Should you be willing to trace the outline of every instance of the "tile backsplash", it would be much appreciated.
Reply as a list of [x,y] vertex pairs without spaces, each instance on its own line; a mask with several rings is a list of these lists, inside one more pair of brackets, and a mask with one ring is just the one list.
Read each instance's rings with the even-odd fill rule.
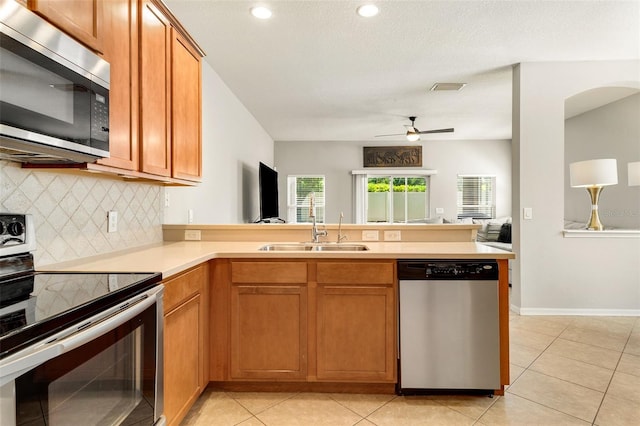
[[[97,175],[73,173],[64,171],[24,169],[17,163],[0,160],[0,212],[29,213],[33,215],[36,228],[37,249],[34,253],[36,268],[44,265],[112,252],[162,241],[162,228],[164,188],[156,184],[123,181]],[[118,212],[118,231],[107,233],[107,213],[110,209]]]

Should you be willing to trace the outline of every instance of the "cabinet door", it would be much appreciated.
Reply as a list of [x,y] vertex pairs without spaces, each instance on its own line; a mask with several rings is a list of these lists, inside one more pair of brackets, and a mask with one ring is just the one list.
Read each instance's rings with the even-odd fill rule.
[[396,382],[396,302],[395,261],[384,261],[328,261],[318,262],[316,278],[318,283],[316,305],[317,347],[317,380],[333,381]]
[[109,0],[104,3],[104,27],[110,36],[104,39],[104,59],[110,63],[110,124],[109,141],[110,157],[98,160],[99,164],[130,170],[137,171],[139,160],[137,119],[138,105],[138,75],[137,22],[138,0]]
[[164,298],[164,390],[165,414],[169,425],[179,424],[208,383],[208,367],[204,364],[208,357],[208,276],[208,265],[204,263],[163,282],[165,286]]
[[165,315],[164,336],[164,409],[168,425],[178,424],[186,414],[201,392],[200,378],[202,351],[200,346],[201,336],[200,324],[201,308],[201,296],[198,294]]
[[141,171],[162,176],[171,176],[170,112],[170,77],[171,27],[167,18],[148,0],[141,4],[139,36],[140,40],[140,142],[141,154],[140,167]]
[[176,178],[200,181],[201,173],[201,68],[200,56],[178,32],[174,29],[172,33],[172,52],[171,56],[172,70],[172,116],[172,176]]
[[103,0],[28,0],[27,4],[30,9],[40,15],[77,40],[98,52],[103,52],[103,35],[104,31],[102,27],[103,11]]
[[338,381],[344,380],[370,382],[395,382],[395,303],[394,290],[391,286],[341,285],[318,285],[317,294],[317,376],[319,380]]
[[230,325],[231,333],[230,375],[232,379],[263,379],[304,380],[307,374],[307,290],[305,285],[246,285],[232,284],[231,289]]

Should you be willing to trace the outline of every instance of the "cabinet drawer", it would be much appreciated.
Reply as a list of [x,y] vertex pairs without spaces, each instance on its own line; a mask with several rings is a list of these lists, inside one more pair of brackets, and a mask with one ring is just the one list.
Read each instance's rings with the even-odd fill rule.
[[231,264],[231,282],[236,283],[307,283],[307,266],[306,262],[260,262],[252,261],[248,262],[238,261],[240,262],[233,261]]
[[319,262],[317,265],[317,282],[324,284],[338,284],[342,283],[353,284],[393,284],[394,280],[394,262]]
[[200,265],[173,278],[171,278],[163,282],[165,286],[164,299],[164,312],[166,313],[193,295],[202,291],[202,286],[206,281],[206,265]]

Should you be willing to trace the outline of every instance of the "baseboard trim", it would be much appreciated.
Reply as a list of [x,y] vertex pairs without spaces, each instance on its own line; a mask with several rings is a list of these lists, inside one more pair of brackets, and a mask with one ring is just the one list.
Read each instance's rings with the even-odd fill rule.
[[558,308],[522,308],[512,305],[511,306],[511,310],[521,315],[527,315],[550,316],[554,315],[563,316],[623,316],[636,317],[640,316],[640,309],[580,309]]

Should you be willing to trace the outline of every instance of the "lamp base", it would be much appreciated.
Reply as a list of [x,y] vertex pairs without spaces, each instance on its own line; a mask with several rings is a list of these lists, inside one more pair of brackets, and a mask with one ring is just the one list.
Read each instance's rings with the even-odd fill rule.
[[587,225],[587,230],[600,231],[604,229],[602,224],[600,221],[598,211],[598,202],[600,194],[603,188],[602,186],[591,186],[585,188],[589,192],[591,200],[591,216],[589,221]]

